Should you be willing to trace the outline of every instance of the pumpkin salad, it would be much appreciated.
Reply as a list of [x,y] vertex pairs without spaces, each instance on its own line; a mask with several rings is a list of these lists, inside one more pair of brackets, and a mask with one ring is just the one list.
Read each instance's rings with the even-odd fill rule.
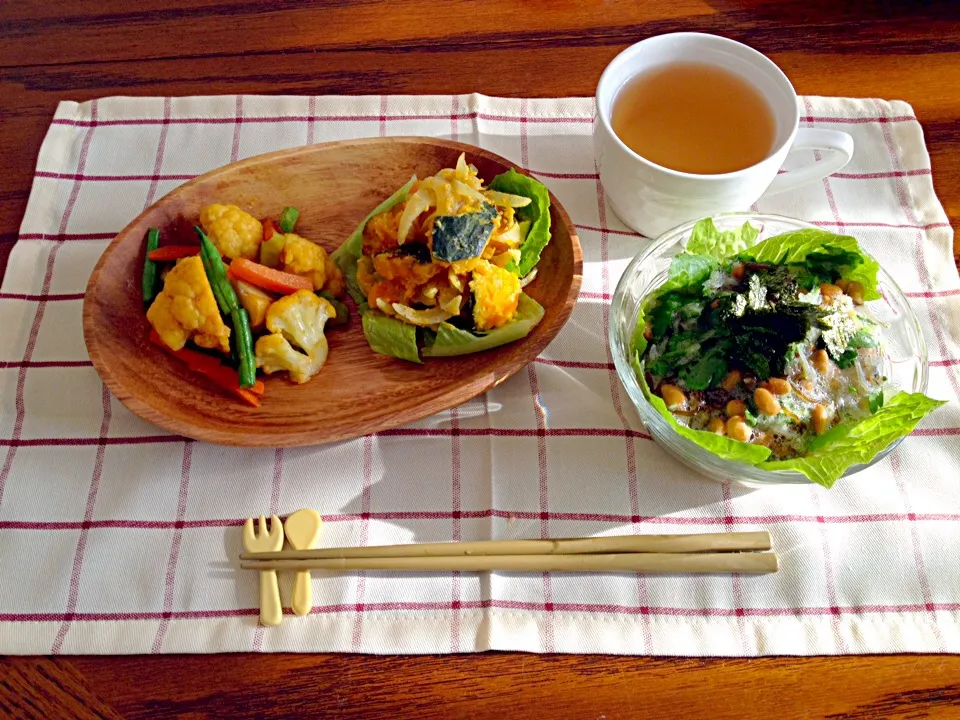
[[421,181],[415,177],[374,210],[332,256],[346,278],[347,287],[360,309],[364,333],[373,351],[418,363],[421,358],[460,355],[485,350],[525,337],[542,318],[545,310],[522,289],[535,278],[540,254],[550,239],[549,193],[541,183],[512,170],[495,177],[486,185],[462,153],[455,168],[446,168]]

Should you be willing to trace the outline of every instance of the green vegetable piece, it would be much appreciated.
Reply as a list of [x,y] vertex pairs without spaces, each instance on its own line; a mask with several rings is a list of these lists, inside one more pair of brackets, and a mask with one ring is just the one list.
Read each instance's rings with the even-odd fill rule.
[[155,228],[150,228],[146,237],[146,253],[144,264],[142,279],[142,294],[144,304],[149,306],[153,301],[158,293],[160,284],[159,279],[158,264],[154,261],[150,260],[149,253],[159,247],[160,231]]
[[510,170],[495,177],[489,184],[488,189],[531,198],[531,204],[516,210],[516,216],[520,222],[527,221],[531,223],[525,239],[520,247],[521,257],[519,264],[511,262],[507,265],[507,269],[524,278],[538,263],[542,252],[551,239],[550,197],[549,192],[545,186],[534,179],[510,169]]
[[256,381],[256,364],[251,330],[248,313],[243,307],[237,307],[230,313],[234,332],[236,336],[236,348],[239,360],[239,378],[240,386],[244,388],[252,388]]
[[497,211],[495,207],[485,203],[480,211],[453,216],[435,216],[432,234],[432,251],[437,258],[444,261],[451,262],[480,256],[492,234]]
[[[821,257],[817,262],[821,264],[824,253],[834,258],[840,258],[840,252],[858,255],[862,261],[854,267],[843,271],[842,277],[847,280],[860,282],[864,289],[864,299],[868,301],[881,298],[877,284],[878,263],[862,251],[854,237],[836,234],[817,228],[812,228],[785,233],[772,237],[739,254],[740,259],[764,263],[776,263],[805,265],[808,257],[813,254],[815,259]],[[815,262],[814,268],[819,267]]]
[[279,220],[279,228],[282,233],[291,233],[294,229],[299,216],[299,211],[294,207],[287,206],[282,211]]
[[875,415],[881,407],[882,408],[884,404],[884,393],[882,389],[881,390],[868,397],[870,413]]
[[642,356],[648,346],[648,342],[644,335],[647,325],[647,319],[646,312],[641,309],[631,341],[631,347],[638,356]]
[[221,312],[226,317],[230,317],[235,309],[239,309],[238,298],[226,275],[226,269],[219,252],[200,227],[195,226],[195,230],[201,241],[201,257],[207,276]]
[[848,348],[838,356],[832,358],[840,369],[846,369],[853,366],[858,356],[856,349]]
[[758,416],[754,413],[747,407],[745,410],[745,421],[749,427],[756,427],[758,423]]
[[679,376],[690,390],[704,390],[717,386],[726,374],[728,369],[728,363],[726,357],[727,349],[725,344],[718,344],[700,356],[696,362],[681,370]]
[[821,251],[809,253],[804,260],[805,269],[817,278],[820,283],[833,283],[838,277],[842,277],[863,263],[864,259],[860,253],[837,247],[826,247]]
[[368,308],[366,298],[356,281],[357,263],[362,254],[362,241],[363,231],[367,223],[374,216],[391,209],[400,203],[405,202],[413,185],[417,179],[414,175],[407,183],[378,205],[361,221],[357,227],[338,249],[330,256],[340,269],[344,275],[348,291],[360,308]]
[[316,292],[317,295],[327,300],[334,308],[336,312],[336,316],[329,321],[332,326],[341,326],[347,324],[349,316],[349,311],[346,305],[335,297],[329,291],[321,290]]
[[485,350],[509,343],[527,336],[542,319],[544,315],[544,308],[538,303],[523,292],[520,296],[516,315],[510,323],[482,334],[473,333],[456,327],[446,322],[440,324],[435,337],[432,341],[425,344],[422,353],[425,357],[445,357],[468,354]]
[[829,488],[853,465],[868,463],[880,452],[898,438],[908,435],[922,418],[946,402],[931,399],[920,393],[910,393],[900,392],[874,414],[850,426],[848,431],[841,437],[832,437],[825,443],[807,456],[790,460],[765,462],[757,466],[767,470],[793,470],[804,474],[814,482]]
[[733,256],[749,248],[759,235],[759,229],[755,228],[747,222],[739,228],[733,230],[721,231],[717,229],[711,218],[705,218],[695,224],[687,241],[685,248],[685,253],[704,255],[720,260]]
[[708,255],[698,255],[686,253],[681,253],[672,261],[668,271],[668,280],[658,291],[665,293],[673,290],[687,288],[694,290],[694,286],[702,285],[708,278],[713,271],[719,267],[719,262],[714,258]]
[[416,327],[387,316],[380,312],[372,310],[362,313],[362,323],[364,334],[372,350],[379,353],[416,363],[421,363],[417,343]]
[[286,237],[281,233],[276,233],[267,241],[263,242],[260,246],[260,263],[268,267],[277,268],[281,266],[281,256],[285,243]]

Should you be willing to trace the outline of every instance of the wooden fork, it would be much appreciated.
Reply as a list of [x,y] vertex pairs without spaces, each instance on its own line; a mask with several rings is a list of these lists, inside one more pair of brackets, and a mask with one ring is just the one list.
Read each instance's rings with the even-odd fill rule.
[[[247,518],[243,530],[243,547],[248,552],[276,552],[282,550],[284,539],[283,525],[277,516],[272,514],[268,533],[264,516],[260,516],[255,533],[253,518]],[[280,624],[282,619],[282,609],[276,571],[263,569],[260,573],[260,608],[259,623],[265,626],[275,626]]]

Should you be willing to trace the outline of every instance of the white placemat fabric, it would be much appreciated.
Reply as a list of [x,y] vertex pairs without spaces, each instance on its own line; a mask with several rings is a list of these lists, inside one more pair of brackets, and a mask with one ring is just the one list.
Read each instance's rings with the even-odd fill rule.
[[[904,102],[804,97],[803,124],[849,131],[857,149],[851,164],[827,180],[759,204],[759,209],[793,216],[854,235],[896,276],[920,318],[930,352],[930,395],[947,401],[887,461],[833,487],[776,487],[753,491],[698,478],[664,454],[644,432],[615,376],[605,338],[610,296],[625,265],[647,243],[624,227],[605,204],[591,153],[593,102],[589,99],[508,99],[474,96],[107,98],[87,103],[61,102],[42,147],[28,209],[0,291],[0,654],[262,651],[440,653],[485,650],[676,655],[726,655],[960,652],[960,282],[952,259],[952,231],[935,194],[921,127]],[[197,174],[249,155],[310,143],[378,135],[425,135],[460,139],[502,154],[543,180],[562,201],[578,227],[584,254],[583,292],[568,324],[538,360],[486,396],[399,430],[335,445],[274,451],[232,449],[179,439],[138,419],[105,391],[85,352],[81,328],[82,297],[91,268],[114,234],[157,198]],[[325,545],[771,529],[783,568],[775,575],[682,577],[485,573],[402,575],[368,572],[314,577],[314,613],[268,630],[257,627],[257,576],[236,570],[242,519],[262,513],[284,514],[302,507],[315,507],[325,516]],[[293,578],[285,574],[280,587],[288,599]]]

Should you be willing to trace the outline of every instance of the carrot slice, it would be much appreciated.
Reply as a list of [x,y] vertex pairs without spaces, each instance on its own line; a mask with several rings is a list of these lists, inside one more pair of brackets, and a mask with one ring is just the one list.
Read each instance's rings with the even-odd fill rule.
[[239,397],[256,408],[260,406],[260,397],[264,394],[265,388],[262,381],[257,380],[253,388],[247,389],[241,388],[239,384],[239,375],[235,370],[221,363],[215,358],[200,352],[185,348],[176,351],[167,346],[154,329],[150,334],[150,340],[170,354],[182,361],[191,369],[210,379],[213,383]]
[[163,246],[151,251],[148,255],[149,259],[153,261],[172,261],[199,254],[200,250],[200,245],[170,245]]
[[243,258],[236,258],[229,264],[229,275],[268,291],[283,294],[291,294],[300,290],[313,290],[312,282],[307,278],[297,275],[276,270]]

